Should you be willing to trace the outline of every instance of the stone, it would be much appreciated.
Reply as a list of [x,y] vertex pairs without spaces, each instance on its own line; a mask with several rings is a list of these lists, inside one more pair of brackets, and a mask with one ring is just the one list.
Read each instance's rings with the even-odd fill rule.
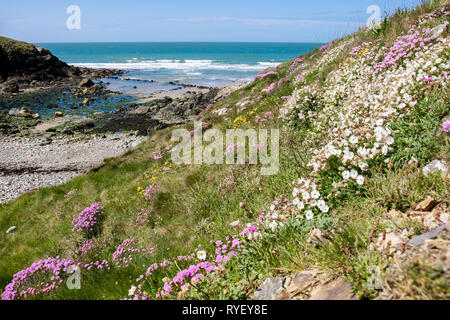
[[56,117],[63,117],[64,116],[63,113],[58,111],[59,112],[55,112],[54,115]]
[[236,220],[236,221],[230,223],[230,226],[233,227],[233,228],[237,233],[240,229],[240,220]]
[[254,300],[279,300],[282,298],[284,278],[280,277],[275,277],[277,278],[269,278],[262,283],[262,284],[255,293],[253,299]]
[[439,38],[443,33],[447,31],[448,26],[449,22],[447,20],[445,23],[437,26],[432,29],[431,32],[432,37],[437,38]]
[[400,219],[404,218],[404,214],[398,210],[392,209],[386,215],[389,219],[393,220]]
[[40,117],[41,116],[37,113],[36,113],[32,115],[32,118],[35,119],[39,119]]
[[328,240],[326,237],[326,234],[324,233],[319,229],[315,229],[313,230],[312,230],[307,240],[307,243],[316,247],[320,246],[320,244],[322,244]]
[[316,284],[318,281],[316,278],[319,272],[320,271],[313,269],[315,270],[309,270],[298,273],[291,277],[290,280],[286,285],[286,290],[291,297],[295,297],[302,293],[306,294],[307,290]]
[[392,254],[401,249],[404,244],[408,242],[408,238],[406,234],[400,234],[393,232],[389,232],[385,235],[381,234],[377,240],[376,242],[376,246],[378,251],[383,252],[387,249],[389,254]]
[[274,278],[267,279],[258,290],[254,297],[254,300],[357,300],[356,296],[352,293],[353,287],[340,278],[334,279],[327,274],[317,269],[310,269],[298,273],[291,276]]
[[15,93],[19,92],[19,85],[17,81],[15,80],[10,80],[12,81],[5,82],[2,86],[3,91],[10,93]]
[[223,108],[215,111],[213,112],[219,116],[223,116],[227,114],[228,110],[227,108]]
[[18,115],[19,117],[28,118],[33,118],[33,114],[31,110],[28,108],[24,107],[22,108],[21,108]]
[[89,78],[85,79],[84,79],[79,83],[79,87],[85,87],[83,88],[91,87],[95,85],[93,81]]
[[443,176],[447,175],[448,171],[448,169],[446,165],[443,161],[439,160],[435,160],[433,161],[425,167],[423,168],[423,172],[425,176],[427,176],[431,173],[441,172]]
[[9,228],[6,232],[6,234],[8,234],[16,230],[18,228],[15,226],[13,226]]
[[430,197],[428,197],[428,198],[418,204],[415,209],[416,211],[429,212],[434,209],[434,208],[438,203],[437,201]]
[[20,110],[16,108],[13,108],[9,110],[8,115],[13,116],[19,116]]
[[352,286],[348,283],[341,279],[338,279],[326,284],[322,284],[318,286],[311,291],[311,296],[309,300],[357,300],[356,296],[352,292]]
[[414,238],[409,241],[409,244],[416,247],[422,246],[425,242],[425,240],[429,239],[433,239],[437,237],[439,234],[445,230],[446,230],[446,225],[442,225],[442,226],[434,230]]
[[54,109],[59,107],[58,106],[57,104],[48,104],[47,103],[46,108],[50,109]]

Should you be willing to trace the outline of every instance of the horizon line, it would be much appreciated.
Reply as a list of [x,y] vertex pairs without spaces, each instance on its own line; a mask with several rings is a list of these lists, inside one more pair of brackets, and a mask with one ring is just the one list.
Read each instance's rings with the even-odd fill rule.
[[291,41],[80,41],[70,42],[48,41],[31,41],[28,43],[51,44],[79,44],[102,43],[108,44],[115,43],[257,43],[266,44],[270,43],[291,44],[322,44],[327,42],[313,42]]

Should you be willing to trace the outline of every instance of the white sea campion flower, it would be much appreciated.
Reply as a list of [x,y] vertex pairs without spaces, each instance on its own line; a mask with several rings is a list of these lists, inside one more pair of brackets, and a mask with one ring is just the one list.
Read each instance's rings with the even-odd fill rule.
[[368,163],[364,162],[358,162],[360,163],[358,165],[360,169],[364,171],[368,170],[369,166]]
[[270,208],[270,211],[274,211],[275,210],[275,206],[273,203]]
[[302,193],[302,197],[304,201],[308,201],[310,199],[310,195],[309,192],[305,191]]
[[197,257],[198,259],[203,261],[206,260],[207,253],[205,252],[207,251],[198,251],[197,253]]
[[356,179],[357,184],[360,185],[364,185],[364,181],[365,181],[364,177],[361,175],[359,175]]
[[359,140],[358,137],[354,136],[352,136],[351,138],[350,136],[349,142],[352,144],[357,144]]
[[274,212],[272,215],[272,219],[278,219],[279,216],[277,212]]
[[320,194],[317,190],[313,190],[311,194],[311,198],[314,199],[318,199],[320,198]]
[[298,188],[294,188],[292,195],[294,198],[297,197],[298,193],[299,193],[299,189]]
[[344,163],[348,161],[349,161],[353,160],[354,156],[354,153],[353,152],[345,151],[344,154],[343,159]]
[[129,297],[130,296],[134,296],[135,292],[137,288],[138,287],[132,286],[128,292]]
[[308,221],[313,219],[314,218],[314,214],[311,210],[307,210],[305,213],[306,218]]
[[386,143],[387,145],[391,145],[394,144],[394,138],[390,136],[388,138],[387,136]]
[[346,180],[350,179],[350,172],[346,170],[346,172],[345,170],[342,174],[344,180]]
[[352,169],[350,172],[350,175],[352,179],[356,179],[358,176],[358,172],[356,170]]
[[273,221],[269,224],[269,228],[273,231],[277,228],[278,225],[277,222]]

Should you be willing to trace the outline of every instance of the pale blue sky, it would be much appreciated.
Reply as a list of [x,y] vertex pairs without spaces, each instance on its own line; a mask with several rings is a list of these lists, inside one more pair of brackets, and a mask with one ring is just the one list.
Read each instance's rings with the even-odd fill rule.
[[[365,12],[370,5],[378,5],[383,13],[392,13],[397,7],[411,7],[417,5],[419,0],[252,0],[166,0],[162,1],[150,0],[72,0],[68,1],[52,0],[0,0],[0,35],[31,42],[84,42],[169,41],[210,41],[301,42],[326,42],[353,32],[366,23],[370,15]],[[67,30],[66,21],[69,16],[66,12],[68,5],[78,5],[81,9],[81,30]]]

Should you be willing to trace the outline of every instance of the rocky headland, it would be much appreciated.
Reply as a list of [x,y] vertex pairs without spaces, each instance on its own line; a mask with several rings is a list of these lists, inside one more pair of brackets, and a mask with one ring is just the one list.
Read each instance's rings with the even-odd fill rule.
[[29,43],[18,41],[4,37],[0,37],[0,94],[12,94],[21,92],[54,87],[69,87],[77,84],[84,78],[103,78],[116,75],[120,75],[124,72],[119,70],[81,68],[70,66],[53,55],[49,50]]

